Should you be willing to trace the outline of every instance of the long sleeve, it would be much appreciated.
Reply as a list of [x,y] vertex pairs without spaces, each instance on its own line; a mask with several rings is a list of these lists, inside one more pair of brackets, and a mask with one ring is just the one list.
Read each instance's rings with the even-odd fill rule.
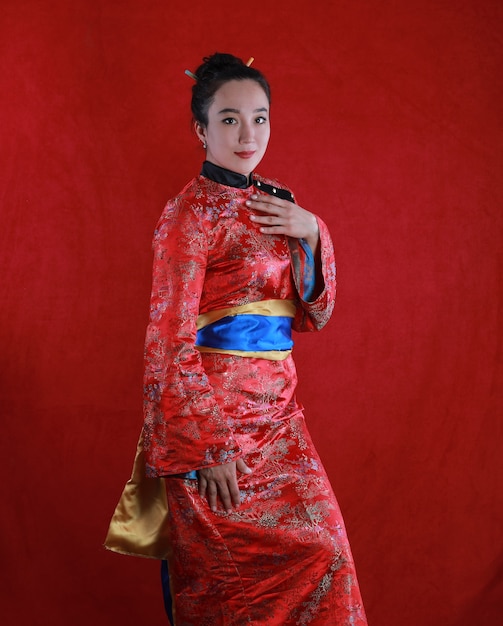
[[293,323],[293,329],[299,332],[313,331],[320,330],[329,320],[334,308],[336,293],[336,270],[333,246],[327,226],[321,219],[317,217],[320,232],[319,255],[316,280],[316,296],[314,300],[307,300],[304,293],[305,289],[304,279],[306,268],[306,254],[298,240],[289,240],[292,269],[294,281],[299,298],[296,316]]
[[154,235],[154,259],[150,317],[145,346],[144,405],[145,448],[147,463],[147,476],[158,476],[181,473],[207,466],[225,463],[236,459],[240,453],[227,423],[218,406],[201,361],[201,356],[195,347],[196,325],[207,262],[207,235],[204,230],[204,221],[191,206],[176,198],[167,205]]

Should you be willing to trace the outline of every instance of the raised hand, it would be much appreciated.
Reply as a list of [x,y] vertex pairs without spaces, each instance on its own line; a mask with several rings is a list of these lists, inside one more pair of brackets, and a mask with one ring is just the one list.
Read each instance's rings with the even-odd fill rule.
[[249,207],[266,215],[253,215],[249,218],[260,226],[260,231],[266,234],[281,234],[296,238],[302,238],[306,240],[315,255],[319,240],[319,228],[315,215],[292,202],[268,195],[260,194],[255,194],[245,203]]

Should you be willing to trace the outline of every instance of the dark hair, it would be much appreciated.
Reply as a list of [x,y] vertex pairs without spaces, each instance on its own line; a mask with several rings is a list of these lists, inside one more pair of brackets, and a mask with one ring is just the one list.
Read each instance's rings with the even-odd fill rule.
[[205,126],[208,122],[208,110],[218,89],[225,83],[232,80],[243,80],[250,79],[256,81],[264,90],[269,102],[271,101],[270,86],[264,75],[258,70],[252,67],[248,67],[242,60],[230,54],[216,53],[208,57],[203,57],[203,62],[197,69],[195,73],[197,80],[192,89],[191,109],[195,121]]

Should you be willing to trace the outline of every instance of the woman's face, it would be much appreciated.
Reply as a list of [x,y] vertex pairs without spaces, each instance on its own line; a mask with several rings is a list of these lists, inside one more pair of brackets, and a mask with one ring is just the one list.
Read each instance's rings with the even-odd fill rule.
[[208,123],[206,127],[196,124],[196,131],[200,139],[207,144],[206,159],[216,165],[248,176],[261,161],[265,153],[270,136],[269,103],[263,88],[253,79],[227,81],[216,92],[208,111]]

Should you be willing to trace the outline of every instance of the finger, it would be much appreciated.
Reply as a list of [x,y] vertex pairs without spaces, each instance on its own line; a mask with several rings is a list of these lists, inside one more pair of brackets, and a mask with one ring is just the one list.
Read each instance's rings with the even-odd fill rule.
[[290,235],[290,233],[286,226],[276,225],[268,227],[260,227],[259,230],[262,233],[270,235]]
[[[236,508],[238,508],[241,502],[241,498],[239,489],[236,478],[235,478],[229,482],[229,492],[230,500],[232,504]],[[228,509],[227,512],[231,512]]]
[[198,473],[198,492],[200,496],[200,497],[204,497],[206,492],[207,486],[207,481],[201,473]]
[[273,195],[267,194],[263,194],[255,193],[250,196],[250,200],[253,202],[262,202],[268,204],[275,204],[280,205],[284,204],[285,200]]
[[277,215],[251,215],[250,218],[252,221],[258,224],[271,225],[271,226],[275,225],[278,226],[283,225],[283,218]]
[[245,202],[246,206],[247,206],[253,209],[258,210],[265,212],[277,212],[285,209],[287,205],[286,206],[286,201],[269,196],[253,196]]
[[217,498],[218,492],[216,484],[211,480],[207,485],[206,493],[209,506],[212,511],[215,512],[217,511]]
[[[233,508],[234,496],[231,492],[227,483],[221,483],[219,486],[219,493],[220,499],[224,508],[227,513],[231,513]],[[239,502],[239,491],[238,493],[238,504]]]

